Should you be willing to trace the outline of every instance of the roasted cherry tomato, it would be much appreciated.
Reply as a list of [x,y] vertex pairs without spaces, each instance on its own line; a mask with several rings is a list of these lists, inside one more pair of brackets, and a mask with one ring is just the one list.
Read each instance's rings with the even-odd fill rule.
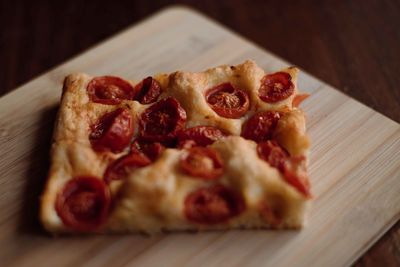
[[196,126],[191,128],[188,128],[179,132],[178,137],[178,147],[183,148],[189,148],[193,146],[205,146],[209,145],[222,138],[228,135],[223,131],[218,128],[211,126]]
[[296,157],[291,157],[284,161],[281,167],[281,169],[286,181],[293,186],[300,192],[304,194],[308,198],[312,197],[310,190],[310,185],[309,180],[307,174],[306,165],[306,161],[304,156],[294,156]]
[[191,193],[186,197],[184,205],[184,212],[187,219],[192,222],[202,224],[214,224],[223,223],[245,211],[245,204],[243,199],[239,194],[228,188],[222,185],[212,185],[214,186],[201,188]]
[[281,147],[276,141],[266,141],[257,145],[257,150],[259,157],[269,163],[273,167],[278,169],[283,174],[284,178],[287,182],[293,186],[307,197],[311,197],[309,180],[308,179],[306,168],[306,161],[304,156],[290,156],[288,152]]
[[149,165],[151,162],[148,157],[141,153],[131,153],[120,158],[110,164],[107,168],[104,175],[104,179],[107,184],[114,180],[118,180],[122,179],[131,171],[135,169]]
[[168,142],[176,138],[179,131],[184,128],[186,121],[186,114],[185,110],[181,107],[179,103],[176,99],[172,97],[168,97],[159,101],[148,108],[142,113],[141,118],[139,124],[139,133],[140,137],[144,140],[158,142]]
[[257,113],[247,120],[242,129],[241,137],[252,140],[256,142],[262,142],[271,139],[274,130],[277,124],[280,117],[279,113],[274,111],[266,111]]
[[200,178],[208,180],[212,180],[220,177],[223,173],[224,168],[222,159],[217,151],[209,147],[194,147],[187,150],[183,155],[180,160],[180,166],[185,173],[191,176]]
[[134,100],[138,101],[142,104],[149,104],[155,102],[161,93],[161,87],[158,81],[154,79],[151,77],[147,77],[138,84],[136,85],[134,89],[135,93]]
[[207,90],[205,96],[207,102],[210,106],[216,113],[222,117],[236,119],[242,117],[249,109],[249,98],[246,92],[240,89],[234,88],[231,83],[224,83],[217,86]]
[[117,77],[109,76],[103,76],[94,78],[88,83],[87,90],[88,94],[91,101],[104,104],[113,105],[119,104],[123,100],[131,100],[134,95],[134,89],[131,84],[124,80]]
[[268,140],[257,145],[257,150],[259,157],[267,162],[273,167],[277,168],[281,168],[282,164],[289,158],[289,156],[288,152],[281,147],[276,141]]
[[123,149],[129,145],[131,138],[133,134],[133,121],[131,113],[128,109],[120,108],[112,112],[107,113],[100,118],[97,123],[91,126],[91,132],[89,138],[93,148],[98,151],[105,151],[109,150],[115,153],[121,152]]
[[302,94],[299,94],[295,96],[292,102],[292,106],[294,107],[298,107],[302,102],[310,96],[310,94],[306,93]]
[[142,153],[148,157],[151,161],[155,161],[162,153],[165,149],[164,145],[158,142],[149,142],[138,138],[136,139],[135,139],[131,146],[131,153]]
[[57,213],[65,225],[77,231],[94,231],[97,229],[106,221],[110,205],[111,199],[110,193],[108,188],[102,180],[98,178],[89,176],[79,176],[81,177],[76,177],[69,181],[57,195],[56,204],[56,209]]
[[274,103],[285,99],[292,95],[294,91],[294,86],[291,80],[290,74],[285,72],[277,72],[277,73],[266,75],[262,78],[260,87],[259,92],[259,96],[262,101],[269,103]]

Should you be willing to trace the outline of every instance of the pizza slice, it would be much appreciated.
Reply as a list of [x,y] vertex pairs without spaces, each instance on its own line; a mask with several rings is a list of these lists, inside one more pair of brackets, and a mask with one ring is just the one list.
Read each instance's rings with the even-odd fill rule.
[[231,229],[236,228],[300,228],[305,220],[306,208],[311,197],[310,186],[306,170],[309,146],[309,139],[306,134],[304,112],[297,106],[308,96],[297,92],[297,69],[292,67],[273,73],[266,73],[251,60],[236,66],[221,66],[197,73],[179,72],[148,77],[137,83],[111,76],[93,77],[83,74],[71,74],[65,79],[60,107],[55,127],[51,152],[51,164],[46,187],[42,196],[40,218],[46,230],[53,233],[81,233],[134,232],[155,233],[165,231]]

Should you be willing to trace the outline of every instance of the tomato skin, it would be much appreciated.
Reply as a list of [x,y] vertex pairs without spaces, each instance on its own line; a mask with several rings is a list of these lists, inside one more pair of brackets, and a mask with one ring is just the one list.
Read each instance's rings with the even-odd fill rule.
[[109,189],[101,179],[90,176],[78,176],[67,182],[57,195],[55,208],[58,215],[66,226],[77,231],[95,231],[105,223],[108,215],[111,202],[111,195]]
[[264,111],[255,114],[246,121],[242,128],[241,136],[246,139],[252,140],[258,143],[271,139],[279,119],[280,119],[280,113],[273,111]]
[[162,99],[145,110],[142,114],[139,123],[139,135],[143,140],[163,143],[164,142],[173,142],[176,138],[179,131],[185,127],[187,117],[185,111],[176,99],[172,97]]
[[149,76],[141,81],[140,83],[136,85],[134,89],[135,93],[134,99],[142,104],[149,104],[155,102],[158,98],[161,93],[161,86],[158,81],[153,78]]
[[310,94],[306,93],[302,93],[304,94],[299,94],[294,97],[292,102],[292,106],[295,107],[299,107],[300,104],[310,96]]
[[257,152],[259,157],[270,164],[273,167],[277,168],[281,168],[282,164],[289,158],[289,156],[288,152],[281,147],[276,141],[272,140],[268,140],[268,141],[260,143],[257,146]]
[[294,93],[294,85],[291,80],[292,80],[291,75],[285,72],[276,72],[278,73],[269,74],[264,76],[261,81],[261,85],[259,89],[259,96],[262,101],[269,103],[273,103],[278,102],[287,98]]
[[240,195],[231,189],[219,184],[218,184],[207,187],[200,188],[192,192],[185,198],[184,207],[184,214],[188,221],[195,223],[209,225],[224,223],[237,216],[245,210],[245,203],[241,195]]
[[291,157],[282,164],[281,169],[286,181],[294,187],[308,198],[313,198],[310,190],[310,185],[309,180],[307,175],[306,164],[306,160],[304,156],[298,156],[294,157]]
[[150,159],[142,153],[131,153],[120,158],[111,163],[107,168],[104,175],[104,181],[108,184],[115,180],[120,180],[124,178],[129,172],[129,170],[135,169],[147,166],[151,163]]
[[259,157],[263,160],[267,162],[270,166],[278,169],[282,174],[286,182],[290,184],[294,187],[306,197],[309,198],[312,196],[310,190],[310,186],[307,174],[306,165],[306,158],[303,156],[290,156],[288,152],[283,148],[275,141],[268,140],[268,141],[257,144],[257,152]]
[[91,80],[87,86],[87,92],[91,101],[97,103],[109,105],[115,105],[119,104],[123,100],[131,100],[134,95],[134,89],[131,84],[124,80],[120,78],[112,76],[103,76],[99,77],[96,77]]
[[228,134],[216,127],[210,126],[196,126],[194,127],[188,128],[179,132],[178,137],[178,147],[183,148],[189,148],[193,146],[205,146],[210,145],[216,141],[229,135]]
[[218,178],[223,175],[224,169],[224,165],[222,159],[217,151],[209,147],[192,147],[185,152],[182,156],[179,163],[182,170],[187,174],[195,178],[199,178],[205,180],[214,180]]
[[233,87],[231,83],[224,83],[207,90],[205,94],[206,101],[209,105],[219,116],[227,118],[236,119],[241,117],[249,110],[250,104],[249,98],[247,93],[240,89]]
[[162,154],[165,149],[164,145],[158,142],[148,142],[139,138],[136,138],[131,145],[131,153],[142,153],[148,157],[151,161],[153,161],[157,160],[160,155]]
[[124,150],[129,144],[133,135],[133,119],[129,109],[119,108],[117,110],[104,114],[95,124],[91,126],[91,132],[89,136],[89,139],[94,150],[99,151],[110,151],[114,153],[118,153]]

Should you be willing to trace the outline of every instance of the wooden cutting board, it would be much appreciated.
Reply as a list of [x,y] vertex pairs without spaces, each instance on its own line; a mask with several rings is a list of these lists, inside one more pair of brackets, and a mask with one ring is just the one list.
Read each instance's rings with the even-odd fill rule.
[[300,77],[299,85],[302,90],[313,94],[302,106],[308,114],[308,130],[312,140],[310,175],[316,197],[310,210],[307,228],[300,231],[233,231],[192,234],[186,233],[168,234],[149,237],[134,235],[67,237],[54,238],[44,233],[37,221],[38,201],[45,179],[48,166],[48,154],[52,128],[59,102],[63,77],[69,73],[80,71],[93,75],[112,74],[133,79],[137,79],[158,72],[170,72],[178,69],[196,71],[222,64],[237,64],[248,58],[255,59],[265,70],[272,71],[290,65],[197,13],[184,8],[174,7],[163,11],[13,91],[0,99],[0,265],[33,266],[153,266],[332,266],[349,265],[355,260],[400,217],[400,125],[303,72]]

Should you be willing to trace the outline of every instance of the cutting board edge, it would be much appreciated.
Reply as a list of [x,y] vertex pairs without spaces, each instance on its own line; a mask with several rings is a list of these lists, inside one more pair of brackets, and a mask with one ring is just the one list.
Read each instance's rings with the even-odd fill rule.
[[[176,13],[174,12],[182,13],[185,15],[195,16],[207,23],[220,28],[227,32],[236,38],[249,44],[261,52],[274,58],[289,66],[298,66],[291,63],[272,52],[267,50],[257,43],[235,32],[231,29],[193,8],[182,4],[174,4],[160,9],[151,15],[142,19],[139,21],[117,32],[84,50],[79,52],[68,59],[44,71],[37,76],[23,83],[0,97],[0,103],[7,100],[9,98],[13,98],[18,91],[31,86],[34,82],[38,82],[42,79],[47,79],[53,75],[50,75],[60,70],[66,65],[71,63],[75,60],[96,49],[131,31],[136,28],[138,28],[144,24],[153,21],[161,16],[166,16],[170,13]],[[325,87],[325,89],[333,90],[338,93],[374,111],[393,123],[397,124],[400,129],[400,123],[390,118],[378,111],[341,91],[332,85],[316,77],[303,69],[299,67],[303,75],[313,79],[322,85],[319,87]]]
[[[158,11],[151,16],[141,21],[137,24],[128,27],[106,39],[95,45],[86,50],[79,53],[70,59],[54,67],[35,78],[16,88],[12,91],[6,94],[0,98],[0,104],[5,102],[5,97],[7,101],[8,99],[6,97],[13,93],[16,93],[17,91],[26,87],[30,87],[31,83],[36,82],[42,78],[47,79],[48,81],[49,77],[45,77],[50,73],[56,72],[61,66],[68,64],[79,57],[84,56],[87,52],[91,51],[113,39],[118,37],[125,32],[128,32],[134,28],[139,27],[143,23],[150,20],[154,19],[167,11],[171,11],[170,10],[183,12],[192,15],[200,15],[200,17],[204,18],[208,21],[210,20],[209,18],[195,10],[177,5],[179,6],[173,6],[167,7]],[[382,227],[382,230],[372,237],[365,247],[355,253],[353,262],[364,252],[368,250],[375,242],[378,239],[396,222],[395,215],[394,219],[387,224]],[[333,90],[374,111],[385,118],[390,120],[396,124],[400,129],[400,124],[394,121],[382,114],[376,111],[362,103],[348,96],[335,88],[324,82],[319,80],[324,88],[325,89],[333,89]],[[266,54],[269,54],[281,61],[286,62],[273,54],[261,48],[256,44],[252,42],[229,30],[229,32],[234,34],[237,37],[246,41],[252,44],[257,49],[261,51]],[[306,75],[313,79],[318,80],[318,79],[310,75],[305,72]],[[219,23],[212,20],[214,24],[220,25]],[[227,28],[221,27],[225,30]]]
[[383,226],[379,232],[368,241],[364,247],[360,248],[348,262],[347,266],[350,266],[354,264],[361,256],[365,254],[377,243],[379,239],[385,235],[389,230],[392,227],[400,220],[400,214],[396,214],[386,225]]

